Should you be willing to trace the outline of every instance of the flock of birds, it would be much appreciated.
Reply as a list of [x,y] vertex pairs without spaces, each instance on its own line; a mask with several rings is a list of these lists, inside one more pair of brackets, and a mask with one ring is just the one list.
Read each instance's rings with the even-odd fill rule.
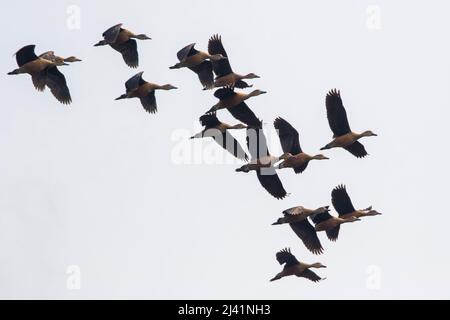
[[[244,75],[236,73],[232,70],[229,58],[219,35],[214,35],[209,40],[207,52],[195,49],[195,44],[187,45],[176,54],[179,62],[169,68],[174,69],[188,68],[196,73],[204,91],[218,88],[213,94],[219,101],[199,119],[204,129],[190,139],[211,137],[222,147],[238,159],[248,162],[235,171],[247,173],[254,170],[260,183],[274,198],[282,199],[288,196],[276,170],[290,168],[297,174],[304,173],[311,160],[325,160],[330,159],[322,154],[312,155],[305,153],[301,147],[298,131],[288,122],[280,117],[275,120],[273,124],[278,133],[283,152],[282,156],[273,156],[269,152],[261,121],[247,105],[248,99],[267,93],[261,90],[254,90],[248,93],[235,91],[236,88],[243,89],[253,87],[244,80],[259,78],[255,73],[249,73]],[[330,216],[330,207],[326,206],[313,210],[300,206],[285,210],[282,217],[277,220],[274,225],[288,224],[310,252],[314,254],[323,254],[323,248],[316,233],[324,231],[330,241],[337,241],[341,224],[358,221],[363,217],[381,215],[370,207],[362,210],[355,209],[344,185],[339,185],[332,192],[332,203],[339,216]],[[18,68],[8,73],[10,75],[29,74],[37,91],[44,91],[47,86],[56,99],[63,104],[70,104],[72,100],[66,80],[58,68],[81,60],[73,56],[66,58],[58,56],[51,50],[38,56],[35,52],[35,45],[27,45],[16,53]],[[333,135],[333,140],[320,149],[343,148],[359,159],[368,155],[364,146],[359,140],[364,137],[377,136],[371,130],[356,134],[351,130],[340,92],[334,89],[327,93],[325,102],[328,121]],[[146,34],[136,34],[117,24],[103,33],[103,39],[94,46],[109,46],[120,53],[128,67],[135,68],[139,67],[139,58],[136,40],[151,40]],[[177,88],[170,84],[160,85],[148,82],[143,79],[143,71],[128,80],[125,84],[126,91],[115,100],[139,98],[142,106],[149,113],[157,113],[156,90],[172,90]],[[298,261],[288,248],[276,253],[276,259],[285,268],[270,281],[293,275],[306,278],[315,282],[323,279],[310,269],[326,267],[320,263],[309,264]],[[245,129],[247,134],[247,146],[250,156],[233,136],[230,131]],[[231,125],[221,122],[216,113],[224,109],[241,123]]]

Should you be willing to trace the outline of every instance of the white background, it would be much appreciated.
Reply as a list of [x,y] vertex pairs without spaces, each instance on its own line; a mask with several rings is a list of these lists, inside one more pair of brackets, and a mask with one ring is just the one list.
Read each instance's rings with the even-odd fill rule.
[[[267,298],[271,299],[352,298],[449,298],[448,207],[448,131],[450,74],[449,1],[152,1],[126,1],[128,9],[123,11],[123,2],[101,1],[52,1],[4,3],[0,15],[3,33],[1,46],[0,173],[0,298],[133,298],[146,299]],[[181,145],[198,157],[211,143],[184,139],[200,129],[196,119],[216,102],[211,92],[203,92],[193,72],[167,69],[176,62],[176,51],[193,41],[204,50],[212,33],[221,33],[234,70],[242,73],[255,72],[262,78],[251,82],[269,94],[249,100],[249,105],[270,129],[274,117],[283,116],[299,130],[304,151],[314,153],[331,140],[324,105],[326,91],[340,88],[353,130],[371,129],[380,135],[363,141],[371,156],[360,161],[341,149],[327,152],[330,161],[314,162],[302,176],[287,170],[279,173],[290,196],[279,202],[266,193],[253,174],[237,174],[233,170],[241,164],[176,164],[172,152]],[[345,183],[357,209],[372,205],[385,215],[342,227],[339,242],[331,243],[321,234],[326,253],[318,258],[307,251],[288,226],[271,226],[284,209],[300,204],[312,208],[329,204],[332,187]],[[139,41],[140,67],[146,80],[177,85],[180,90],[156,93],[160,111],[155,115],[146,114],[137,100],[114,101],[124,90],[124,82],[138,71],[126,67],[118,53],[107,47],[93,48],[104,30],[121,21],[128,29],[151,36],[151,41]],[[37,44],[37,53],[54,49],[58,55],[78,55],[84,62],[61,68],[71,89],[73,104],[69,107],[61,105],[48,93],[35,92],[29,76],[6,76],[16,65],[13,53],[26,44]],[[325,263],[328,267],[317,272],[328,279],[318,284],[297,278],[286,278],[274,283],[267,281],[282,269],[275,260],[275,252],[288,245],[300,261]],[[81,267],[81,290],[68,290],[66,270],[71,264]],[[381,30],[368,29],[368,5],[380,6]],[[67,28],[69,5],[80,7],[80,30]],[[371,284],[374,274],[368,272],[372,266],[381,272],[374,275],[381,281],[378,289]],[[271,139],[271,150],[275,155],[281,152],[277,139]],[[237,123],[224,111],[218,115],[226,122]],[[244,143],[242,132],[237,137]]]

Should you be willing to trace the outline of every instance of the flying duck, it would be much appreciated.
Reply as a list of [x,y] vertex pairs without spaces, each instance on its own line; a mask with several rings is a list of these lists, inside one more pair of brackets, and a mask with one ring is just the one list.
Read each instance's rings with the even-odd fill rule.
[[332,203],[335,209],[339,214],[339,218],[347,219],[353,217],[359,218],[369,216],[373,216],[380,215],[382,214],[376,211],[377,210],[372,210],[371,206],[365,209],[357,210],[355,209],[344,185],[338,185],[332,192]]
[[357,221],[360,221],[360,219],[355,217],[344,218],[332,216],[328,212],[324,212],[320,213],[311,215],[311,219],[315,225],[316,232],[325,231],[329,240],[335,242],[338,238],[341,224],[350,223]]

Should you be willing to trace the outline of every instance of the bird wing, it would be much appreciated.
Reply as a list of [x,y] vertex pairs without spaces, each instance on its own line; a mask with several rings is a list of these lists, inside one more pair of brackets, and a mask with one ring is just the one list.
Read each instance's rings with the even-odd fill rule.
[[235,106],[226,109],[231,113],[233,117],[251,127],[260,127],[261,125],[261,120],[259,120],[252,110],[249,108],[245,102],[241,102],[241,103]]
[[16,54],[16,60],[19,67],[23,66],[24,65],[29,62],[36,60],[38,58],[35,53],[35,45],[27,45],[19,50]]
[[146,111],[153,114],[157,112],[157,104],[154,90],[151,90],[145,97],[141,97],[140,100],[142,105]]
[[44,91],[47,81],[46,72],[41,72],[39,73],[34,73],[32,76],[32,81],[35,88],[39,91]]
[[239,80],[234,83],[234,87],[242,89],[249,88],[253,87],[253,85],[250,85],[246,82],[242,80]]
[[302,153],[302,150],[300,144],[298,131],[293,127],[285,120],[279,117],[274,121],[274,126],[278,133],[282,148],[284,153],[290,153],[294,155]]
[[335,209],[339,214],[340,216],[351,213],[355,211],[355,209],[349,196],[344,185],[340,185],[333,189],[332,194],[332,203]]
[[135,90],[141,85],[142,85],[144,81],[142,76],[144,72],[139,72],[139,73],[130,78],[125,84],[126,90],[126,92],[129,92]]
[[217,117],[215,113],[210,113],[212,114],[206,114],[201,116],[199,120],[200,120],[201,125],[206,127],[206,129],[210,128],[214,128],[221,124],[220,120]]
[[115,42],[122,28],[121,28],[123,24],[118,24],[114,26],[105,31],[102,35],[107,42],[110,43],[110,44]]
[[193,43],[188,45],[179,51],[178,50],[177,57],[180,61],[184,61],[186,58],[195,54],[199,52],[195,49],[194,50],[195,43]]
[[358,158],[363,158],[368,155],[367,151],[365,149],[364,145],[358,141],[356,141],[353,143],[343,148],[345,149]]
[[338,226],[334,228],[326,231],[327,236],[329,240],[334,242],[337,241],[339,235],[340,227],[341,226]]
[[277,176],[276,170],[272,167],[268,168],[257,169],[257,176],[260,183],[272,196],[279,200],[285,198],[287,194],[278,175]]
[[224,131],[220,139],[217,139],[215,136],[214,139],[220,146],[226,150],[231,154],[238,159],[246,161],[248,161],[248,157],[246,153],[242,147],[236,139],[230,134],[228,130]]
[[252,161],[256,161],[262,157],[268,156],[270,155],[267,144],[267,141],[262,128],[256,129],[250,127],[247,131],[247,136],[246,140],[248,149],[250,153]]
[[198,65],[188,68],[197,74],[199,79],[201,83],[205,89],[212,89],[214,86],[214,80],[213,69],[211,61],[207,60],[204,61]]
[[309,162],[305,162],[303,165],[295,167],[293,169],[296,174],[303,173],[305,171],[309,164]]
[[351,132],[348,120],[346,111],[343,105],[343,103],[340,95],[340,91],[333,89],[327,94],[326,99],[327,116],[330,128],[336,137],[344,135]]
[[228,86],[229,87],[224,87],[219,89],[214,92],[214,95],[217,99],[222,100],[226,100],[232,97],[236,94],[233,88]]
[[65,78],[63,74],[59,71],[57,67],[51,67],[46,69],[46,84],[50,89],[55,98],[60,102],[64,104],[70,104],[72,100],[68,86]]
[[121,44],[110,43],[111,47],[122,54],[123,59],[128,66],[132,68],[137,68],[139,64],[139,57],[137,48],[137,44],[136,40],[132,39],[129,39],[129,40]]
[[318,282],[322,280],[322,278],[316,274],[316,273],[309,269],[306,269],[301,273],[296,276],[301,277],[302,277],[310,280],[314,282]]
[[318,213],[311,216],[311,221],[312,219],[313,223],[317,225],[318,224],[327,220],[331,219],[333,217],[327,212],[321,212],[323,213]]
[[39,54],[39,58],[41,58],[54,62],[56,61],[56,57],[54,53],[54,51],[48,51],[46,52],[45,52],[40,55]]
[[[213,35],[209,40],[208,49],[209,54],[213,55],[216,54],[220,54],[225,57],[228,57],[221,40],[221,36],[217,35]],[[217,77],[221,77],[226,75],[232,73],[232,69],[228,59],[222,59],[218,61],[212,61],[213,69]]]
[[286,248],[287,249],[282,249],[282,250],[276,253],[276,258],[280,265],[286,264],[285,268],[286,267],[288,267],[293,266],[298,264],[299,262],[293,254],[292,254],[290,249]]
[[302,241],[308,250],[315,254],[319,254],[323,253],[323,248],[318,237],[316,232],[314,228],[307,219],[305,219],[298,222],[292,223],[290,225],[292,229],[295,233]]

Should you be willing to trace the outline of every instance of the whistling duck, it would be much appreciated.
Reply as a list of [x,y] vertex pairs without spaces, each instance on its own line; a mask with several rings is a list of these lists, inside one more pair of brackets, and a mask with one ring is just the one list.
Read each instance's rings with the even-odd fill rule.
[[206,112],[207,114],[219,110],[226,108],[235,118],[251,127],[259,127],[261,122],[252,111],[245,102],[252,97],[255,97],[266,93],[265,91],[259,90],[255,90],[247,94],[248,93],[235,92],[232,87],[227,87],[216,90],[214,96],[220,101],[210,109],[210,110]]
[[230,134],[228,130],[239,129],[243,129],[247,128],[244,124],[239,124],[232,126],[222,122],[217,118],[215,114],[210,114],[200,117],[200,124],[206,128],[203,131],[190,138],[192,139],[210,137],[214,139],[218,144],[238,159],[247,161],[248,157],[246,153],[241,146],[237,140]]
[[140,72],[128,80],[125,84],[126,89],[126,93],[115,99],[116,100],[126,99],[133,98],[139,98],[143,107],[147,112],[152,113],[157,113],[157,104],[155,96],[155,90],[172,90],[178,88],[170,84],[163,85],[159,85],[147,82],[142,78],[143,72]]
[[278,199],[282,199],[286,197],[287,194],[279,178],[273,165],[281,159],[283,159],[284,154],[280,157],[271,156],[268,150],[266,138],[265,138],[262,127],[257,129],[253,128],[247,129],[247,144],[251,157],[251,162],[237,169],[236,172],[243,172],[247,173],[251,171],[256,171],[258,179],[263,187],[273,196]]
[[280,251],[276,254],[276,258],[280,265],[285,264],[283,270],[274,277],[270,281],[278,280],[284,277],[290,276],[294,276],[301,277],[308,279],[314,282],[318,282],[326,278],[322,278],[312,271],[311,268],[326,268],[326,266],[321,263],[316,263],[310,264],[299,262],[293,254],[292,254],[290,249],[287,248]]
[[355,209],[349,196],[344,185],[338,185],[332,192],[332,203],[335,209],[339,213],[339,217],[345,219],[353,217],[359,218],[368,216],[372,216],[381,215],[381,213],[373,210],[371,206],[365,209],[357,210]]
[[327,236],[330,241],[335,241],[338,239],[340,227],[341,224],[350,223],[357,221],[360,221],[360,219],[355,217],[351,217],[345,218],[332,216],[327,212],[321,212],[323,213],[314,214],[310,216],[311,219],[315,225],[315,229],[317,232],[324,231],[326,232]]
[[93,46],[102,46],[109,45],[115,50],[119,52],[122,56],[125,62],[129,67],[133,68],[137,68],[139,64],[139,59],[137,47],[137,43],[135,39],[142,40],[151,40],[151,38],[144,34],[136,34],[128,30],[122,28],[123,24],[119,24],[112,27],[105,31],[102,35],[104,39],[100,41]]
[[277,131],[282,147],[284,153],[288,154],[288,156],[278,167],[279,169],[288,168],[292,168],[297,174],[302,172],[306,169],[308,165],[311,160],[326,160],[330,158],[320,154],[312,156],[307,154],[302,151],[300,144],[298,131],[293,127],[285,120],[280,117],[274,121],[274,126]]
[[323,249],[314,227],[310,224],[307,218],[312,215],[325,212],[329,212],[329,207],[327,206],[319,208],[314,210],[305,208],[302,206],[297,206],[283,211],[284,217],[279,218],[273,225],[289,224],[292,229],[295,233],[302,241],[308,250],[315,254],[319,254],[323,253]]
[[55,62],[39,57],[35,53],[35,45],[29,45],[20,49],[16,54],[16,60],[19,68],[8,73],[8,75],[14,75],[27,73],[27,74],[31,75],[33,84],[38,91],[43,91],[47,85],[56,99],[63,104],[71,104],[71,96],[64,76],[58,69]]
[[58,56],[57,57],[54,53],[54,51],[49,51],[40,55],[39,57],[43,59],[48,60],[53,62],[58,66],[68,65],[67,61],[68,62],[70,63],[77,62],[83,61],[74,56],[72,56],[65,58]]
[[214,88],[214,79],[212,61],[219,61],[223,59],[228,59],[221,54],[210,54],[206,52],[200,51],[195,49],[195,42],[185,47],[178,52],[177,56],[180,62],[169,68],[171,69],[188,68],[197,74],[201,83],[205,89],[210,89]]
[[326,102],[327,114],[329,125],[334,135],[334,140],[321,149],[322,150],[341,147],[345,149],[358,158],[362,158],[368,155],[363,145],[358,140],[364,137],[376,136],[378,135],[369,130],[362,133],[356,133],[351,131],[345,109],[341,98],[340,91],[333,89],[326,95]]
[[223,56],[228,58],[215,61],[213,59],[212,63],[213,69],[216,76],[214,83],[215,88],[216,87],[233,86],[239,88],[245,88],[252,87],[242,80],[245,79],[251,79],[260,78],[257,74],[251,73],[244,75],[237,74],[233,72],[229,61],[228,56],[224,48],[221,40],[221,36],[217,35],[213,35],[209,40],[208,49],[209,54],[213,55],[217,54],[221,54]]

